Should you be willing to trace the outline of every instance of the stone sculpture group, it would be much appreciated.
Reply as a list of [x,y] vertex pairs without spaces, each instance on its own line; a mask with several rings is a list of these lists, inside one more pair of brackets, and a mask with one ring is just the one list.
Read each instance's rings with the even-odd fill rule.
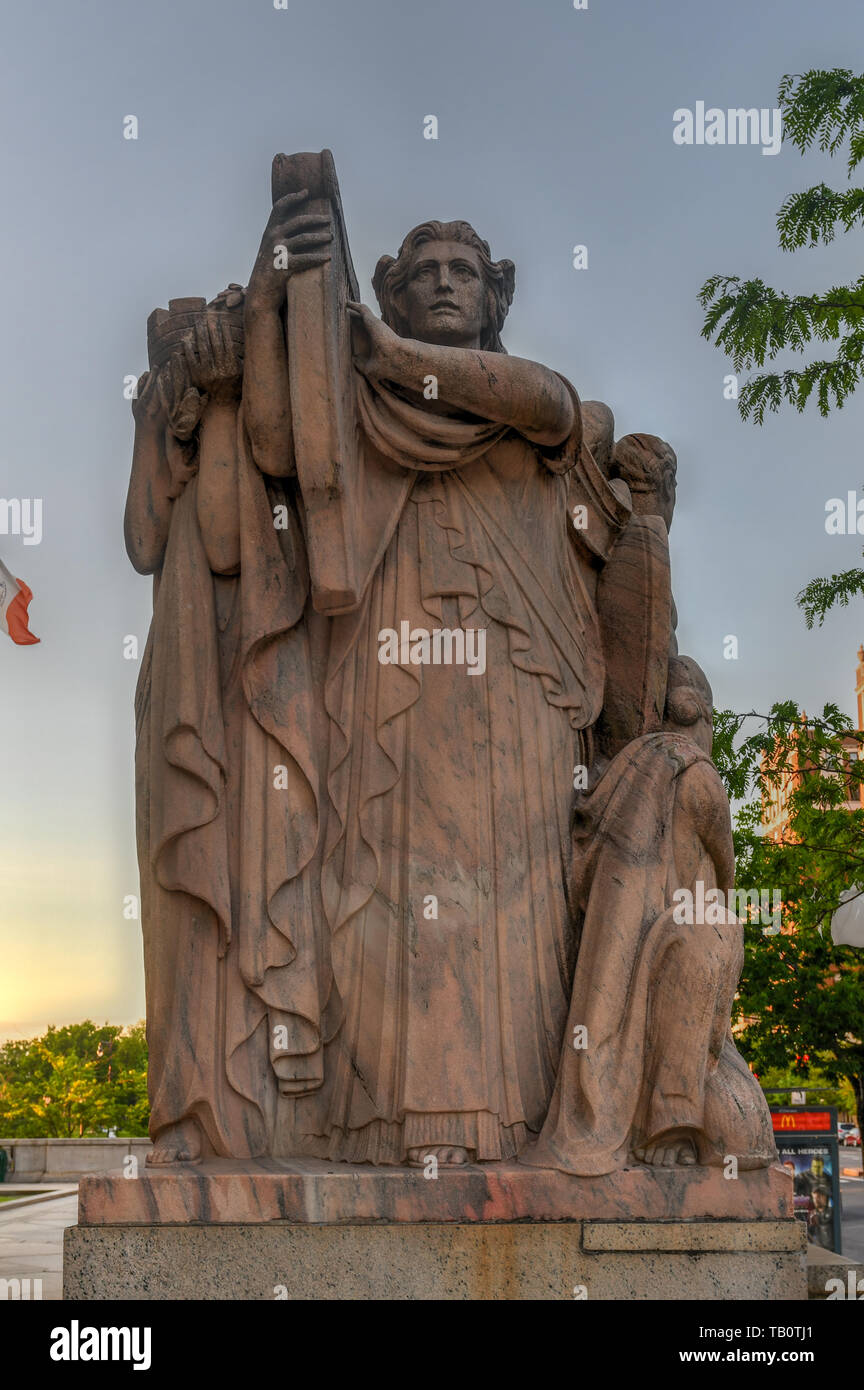
[[274,160],[273,207],[246,289],[235,283],[213,301],[175,300],[148,321],[149,370],[139,384],[125,539],[135,569],[154,576],[154,617],[137,693],[137,805],[155,1166],[225,1157],[320,1158],[385,1165],[518,1162],[590,1177],[636,1164],[765,1167],[776,1158],[770,1118],[758,1084],[736,1051],[728,1020],[742,962],[742,927],[728,911],[715,923],[676,923],[673,893],[733,886],[729,803],[711,759],[711,691],[698,665],[677,653],[667,538],[675,500],[676,455],[660,438],[636,433],[615,441],[613,415],[548,367],[506,354],[502,339],[515,273],[466,222],[422,222],[372,276],[381,317],[360,304],[331,157],[327,152]]

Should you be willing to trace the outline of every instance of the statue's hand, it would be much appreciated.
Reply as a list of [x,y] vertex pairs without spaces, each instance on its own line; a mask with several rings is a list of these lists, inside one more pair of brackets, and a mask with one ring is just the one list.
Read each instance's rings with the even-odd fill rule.
[[353,359],[359,371],[370,380],[377,381],[396,375],[396,363],[403,340],[378,318],[363,304],[348,302],[346,306],[351,318]]
[[184,336],[183,353],[189,381],[194,388],[217,403],[239,399],[242,380],[242,355],[230,331],[226,316],[216,312],[196,320],[194,329]]
[[310,197],[307,190],[284,195],[274,205],[264,233],[246,293],[245,308],[250,313],[263,309],[277,310],[283,301],[288,279],[300,271],[324,264],[330,259],[329,244],[333,237],[332,220],[328,214],[310,214],[299,211]]
[[197,426],[203,406],[203,397],[189,381],[187,365],[176,352],[163,368],[150,370],[139,379],[137,396],[132,402],[133,416],[139,429],[155,433],[167,427],[181,440],[189,439]]
[[198,424],[205,399],[190,382],[188,365],[181,354],[175,353],[161,368],[149,370],[139,379],[137,393],[131,404],[137,428],[152,433],[157,433],[167,427],[178,439],[186,440],[190,438]]
[[153,432],[163,428],[166,422],[166,414],[163,398],[158,388],[158,372],[150,369],[140,377],[137,384],[136,394],[131,403],[133,416],[138,427]]

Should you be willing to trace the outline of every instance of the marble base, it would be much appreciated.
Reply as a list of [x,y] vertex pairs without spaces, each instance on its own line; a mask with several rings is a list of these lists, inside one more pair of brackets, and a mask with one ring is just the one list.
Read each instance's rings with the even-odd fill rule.
[[617,1220],[763,1220],[793,1216],[792,1180],[781,1166],[741,1173],[737,1179],[725,1179],[720,1168],[653,1169],[640,1165],[598,1178],[585,1178],[509,1163],[488,1163],[440,1170],[437,1178],[426,1177],[422,1168],[378,1166],[311,1160],[212,1160],[197,1165],[181,1164],[162,1169],[139,1166],[136,1175],[104,1174],[83,1177],[79,1189],[79,1225],[270,1223],[274,1221],[320,1224]]
[[79,1193],[79,1223],[64,1234],[64,1297],[69,1300],[570,1300],[577,1298],[636,1300],[806,1299],[805,1230],[792,1216],[791,1181],[779,1166],[726,1180],[720,1170],[653,1171],[642,1166],[593,1180],[508,1164],[475,1165],[426,1178],[422,1170],[308,1161],[212,1162],[82,1179]]

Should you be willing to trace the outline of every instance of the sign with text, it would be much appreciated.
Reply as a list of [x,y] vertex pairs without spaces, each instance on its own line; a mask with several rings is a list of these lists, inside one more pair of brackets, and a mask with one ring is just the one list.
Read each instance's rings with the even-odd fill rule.
[[793,1204],[795,1217],[806,1225],[808,1241],[825,1249],[841,1254],[839,1173],[836,1107],[831,1106],[793,1106],[770,1107],[780,1161],[793,1180]]

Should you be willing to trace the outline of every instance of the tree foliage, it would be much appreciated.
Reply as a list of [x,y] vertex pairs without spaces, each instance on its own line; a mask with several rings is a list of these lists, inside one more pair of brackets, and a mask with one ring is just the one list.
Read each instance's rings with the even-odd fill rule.
[[[743,384],[737,401],[741,417],[762,424],[767,410],[778,412],[784,401],[803,411],[812,396],[823,416],[845,404],[864,374],[864,275],[848,286],[836,286],[822,293],[791,295],[771,289],[762,279],[717,274],[707,278],[698,295],[705,314],[702,335],[728,354],[736,371],[760,369],[786,351],[801,355],[812,342],[837,343],[833,357],[819,357],[799,368],[756,373]],[[778,93],[784,137],[803,153],[815,146],[832,158],[847,143],[847,178],[851,178],[864,156],[864,76],[855,76],[851,70],[836,69],[783,76]],[[832,242],[838,230],[845,233],[864,225],[864,189],[853,187],[838,192],[821,183],[788,196],[777,214],[778,243],[785,252]]]
[[789,1102],[789,1092],[803,1088],[812,1094],[807,1094],[807,1103],[833,1105],[845,1114],[854,1114],[856,1109],[855,1095],[847,1078],[828,1081],[818,1058],[805,1053],[806,1060],[791,1065],[766,1068],[758,1072],[758,1080],[765,1091],[786,1091],[786,1095],[769,1095],[768,1099],[772,1103],[784,1104]]
[[[793,700],[775,705],[765,715],[724,710],[716,714],[714,759],[731,798],[741,802],[733,824],[737,887],[779,893],[782,900],[782,929],[775,933],[757,921],[745,922],[745,962],[735,1006],[736,1034],[742,1052],[757,1074],[782,1067],[803,1076],[816,1064],[827,1083],[852,1085],[860,1124],[864,1133],[864,951],[832,942],[830,924],[844,891],[857,886],[864,890],[864,809],[848,810],[848,801],[858,801],[864,770],[858,760],[849,760],[850,745],[864,750],[864,736],[835,705],[827,705],[818,719],[803,715]],[[779,790],[788,793],[788,819],[778,842],[763,833],[766,804]]]
[[106,1024],[100,1027],[89,1020],[60,1028],[52,1027],[41,1037],[25,1041],[9,1041],[0,1047],[0,1137],[77,1137],[106,1134],[110,1129],[123,1136],[146,1134],[149,1111],[146,1086],[147,1049],[143,1022],[127,1028]]
[[846,607],[852,598],[864,594],[864,570],[853,569],[825,578],[817,578],[809,582],[799,593],[796,601],[802,609],[808,629],[812,629],[815,622],[821,627],[828,612],[836,606]]
[[[827,1084],[853,1087],[859,1124],[864,1134],[864,949],[834,944],[830,928],[832,917],[847,890],[864,892],[864,809],[860,809],[861,761],[849,757],[864,740],[835,705],[826,705],[820,718],[807,718],[793,700],[776,704],[765,714],[722,711],[715,715],[715,761],[732,800],[740,803],[733,826],[738,888],[780,893],[783,927],[778,933],[756,920],[745,922],[745,962],[735,1007],[738,1041],[747,1060],[761,1076],[820,1076]],[[702,335],[729,354],[736,371],[760,369],[786,351],[801,355],[811,343],[837,343],[834,357],[818,357],[797,370],[759,371],[744,384],[738,400],[740,416],[763,423],[766,410],[778,411],[785,400],[801,412],[813,398],[823,416],[844,405],[864,373],[864,277],[820,293],[796,296],[776,291],[761,280],[714,274],[698,294],[705,313]],[[803,153],[815,148],[833,158],[846,146],[847,181],[864,159],[864,78],[845,68],[784,75],[778,93],[786,140]],[[785,252],[831,243],[838,231],[847,233],[864,225],[864,188],[833,189],[822,183],[786,197],[777,215],[778,242]],[[854,569],[811,581],[796,597],[808,629],[864,591],[864,570]],[[765,834],[765,810],[782,793],[786,815],[776,836]]]

